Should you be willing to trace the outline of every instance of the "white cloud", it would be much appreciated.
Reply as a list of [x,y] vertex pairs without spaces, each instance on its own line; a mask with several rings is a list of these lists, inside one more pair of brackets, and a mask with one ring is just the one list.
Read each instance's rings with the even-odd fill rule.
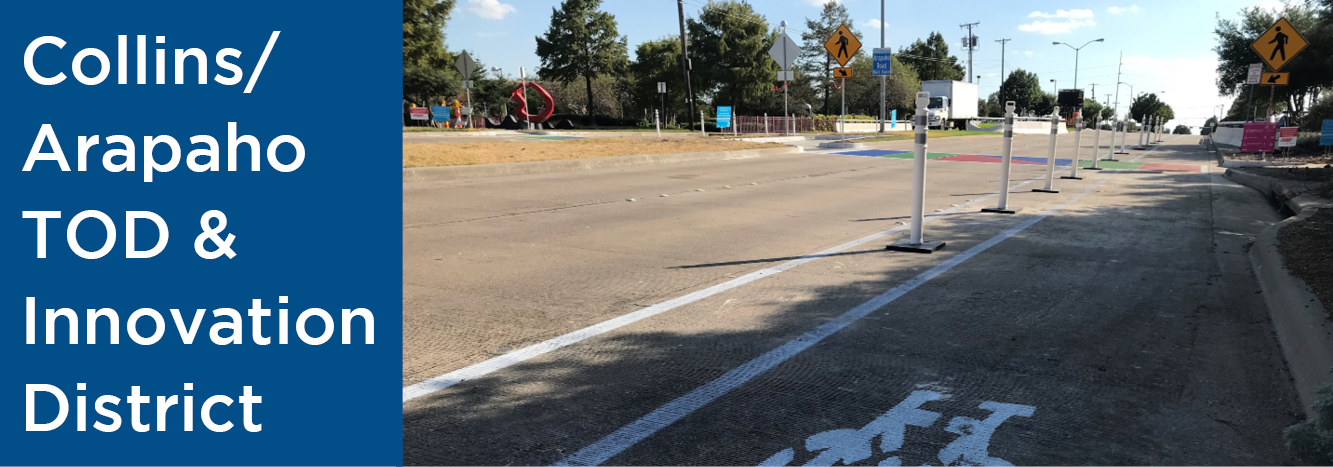
[[1094,19],[1094,13],[1089,9],[1073,9],[1069,10],[1057,10],[1053,13],[1034,11],[1027,16],[1031,18],[1039,18],[1030,23],[1020,25],[1018,29],[1025,32],[1033,32],[1045,35],[1062,34],[1081,27],[1089,27],[1096,26]]
[[1091,9],[1074,9],[1072,10],[1058,10],[1054,13],[1047,13],[1039,11],[1034,11],[1027,16],[1030,18],[1058,18],[1081,19],[1092,19],[1094,15]]
[[1039,20],[1034,22],[1020,25],[1018,29],[1025,32],[1033,32],[1045,35],[1063,34],[1081,27],[1089,27],[1096,26],[1096,22],[1090,19],[1086,20],[1076,20],[1072,19],[1064,21],[1043,21]]
[[483,18],[497,20],[503,19],[507,14],[515,12],[516,8],[512,4],[501,3],[497,0],[467,0],[467,10]]
[[1136,4],[1128,7],[1123,7],[1113,6],[1108,8],[1107,11],[1112,14],[1120,14],[1126,12],[1137,13],[1141,10]]
[[[871,19],[863,23],[863,26],[867,28],[876,30],[880,29],[881,25],[880,20],[876,19]],[[886,29],[888,26],[886,23],[884,26]]]
[[1025,51],[1022,53],[1026,56],[1030,57],[1034,55],[1034,52],[1032,51]]

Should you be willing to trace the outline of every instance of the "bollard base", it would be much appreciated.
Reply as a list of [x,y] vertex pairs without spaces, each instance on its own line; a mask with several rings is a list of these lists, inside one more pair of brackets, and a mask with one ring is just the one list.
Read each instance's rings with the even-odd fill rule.
[[1083,178],[1084,177],[1072,176],[1062,176],[1059,178],[1063,179],[1082,180]]
[[1108,162],[1119,162],[1119,160],[1118,159],[1110,158],[1104,158],[1106,159],[1102,159],[1099,161]]
[[1060,190],[1052,188],[1053,189],[1040,188],[1039,188],[1031,190],[1034,192],[1049,193],[1058,193],[1061,191]]
[[1084,167],[1086,168],[1082,168],[1082,170],[1103,170],[1103,168],[1097,167]]
[[1013,214],[1022,211],[1023,207],[1007,206],[1003,208],[997,207],[982,208],[980,212],[988,213],[992,213]]
[[924,242],[920,244],[912,244],[904,242],[893,244],[886,246],[886,251],[893,251],[917,253],[930,254],[937,250],[941,249],[945,246],[945,242]]

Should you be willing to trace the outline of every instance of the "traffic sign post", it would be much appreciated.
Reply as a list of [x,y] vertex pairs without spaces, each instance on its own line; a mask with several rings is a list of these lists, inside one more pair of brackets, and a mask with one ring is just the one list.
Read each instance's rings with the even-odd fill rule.
[[1299,127],[1281,127],[1279,130],[1279,135],[1276,147],[1283,148],[1295,147],[1297,142]]
[[[465,49],[457,59],[455,65],[462,75],[466,95],[467,107],[471,109],[470,91],[472,82],[471,77],[475,69],[476,64]],[[468,128],[472,128],[472,119],[469,114],[469,118],[466,119]]]
[[887,76],[891,76],[891,48],[874,48],[872,58],[872,75],[881,77],[881,103],[879,129],[880,134],[885,131],[886,105],[886,98],[885,89]]
[[983,208],[981,212],[1012,214],[1022,210],[1022,208],[1007,206],[1010,178],[1010,169],[1012,149],[1015,102],[1009,100],[1006,104],[1006,111],[1003,124],[1000,184],[998,195],[998,206],[990,208]]
[[1068,179],[1083,180],[1078,174],[1079,153],[1081,149],[1081,132],[1083,125],[1081,115],[1081,111],[1075,111],[1073,115],[1076,121],[1075,126],[1074,146],[1075,152],[1072,158],[1070,175],[1060,177],[1063,179]]
[[[661,110],[663,117],[665,113],[665,104],[666,82],[657,82],[657,90],[660,95],[661,99]],[[660,137],[660,124],[659,122],[658,136]]]
[[1051,193],[1059,193],[1059,189],[1055,189],[1053,182],[1054,178],[1055,159],[1058,131],[1058,125],[1062,123],[1059,114],[1059,108],[1058,106],[1053,109],[1053,113],[1051,117],[1051,126],[1048,153],[1048,162],[1046,170],[1046,185],[1042,188],[1033,189],[1034,192]]
[[1322,121],[1320,144],[1322,146],[1333,146],[1333,119],[1326,119]]
[[860,42],[846,25],[842,24],[829,38],[825,43],[825,48],[833,58],[841,66],[834,69],[834,77],[842,79],[841,93],[842,97],[841,122],[843,137],[842,141],[845,142],[845,120],[846,116],[845,93],[845,79],[851,76],[851,70],[847,65],[861,46]]
[[1260,84],[1263,71],[1263,63],[1256,63],[1249,66],[1246,84],[1255,85]]
[[[770,56],[779,64],[780,70],[777,77],[784,82],[783,90],[784,94],[784,116],[790,121],[790,113],[788,110],[788,87],[789,81],[793,79],[792,66],[802,51],[790,37],[784,31],[781,36],[769,51]],[[790,125],[784,125],[784,133],[789,136],[791,132],[787,129]]]
[[925,242],[922,237],[922,227],[924,219],[924,189],[926,173],[927,121],[929,98],[929,92],[918,92],[915,99],[916,111],[914,122],[915,131],[913,169],[912,215],[909,241],[905,243],[899,243],[888,245],[886,250],[922,253],[931,253],[945,246],[945,242]]

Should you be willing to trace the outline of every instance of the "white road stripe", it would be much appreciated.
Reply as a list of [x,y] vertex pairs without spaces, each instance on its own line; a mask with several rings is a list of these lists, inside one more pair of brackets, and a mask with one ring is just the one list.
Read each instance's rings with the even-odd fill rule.
[[[458,384],[468,380],[475,379],[578,342],[746,284],[764,277],[768,277],[825,256],[840,252],[911,228],[908,223],[815,253],[792,260],[773,267],[762,269],[728,281],[575,331],[414,384],[403,388],[403,403]],[[923,223],[937,217],[949,214],[996,197],[998,193],[988,195],[932,215],[925,216]],[[1041,176],[1014,185],[1011,190],[1045,178]]]
[[599,465],[637,443],[751,380],[755,377],[789,359],[856,321],[883,307],[932,279],[1004,240],[1018,233],[1082,198],[1122,171],[1117,170],[1070,199],[953,257],[882,294],[846,312],[840,316],[728,372],[722,376],[672,401],[553,465]]

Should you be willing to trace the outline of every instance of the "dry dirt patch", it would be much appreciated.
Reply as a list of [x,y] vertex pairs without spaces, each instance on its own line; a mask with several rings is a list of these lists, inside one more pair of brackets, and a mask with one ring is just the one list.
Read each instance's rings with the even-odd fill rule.
[[782,147],[780,144],[697,138],[593,138],[578,140],[521,142],[456,142],[404,143],[403,156],[403,167],[416,167],[466,165],[633,155],[697,152]]
[[1308,284],[1327,311],[1333,314],[1333,248],[1330,241],[1333,237],[1333,209],[1321,209],[1304,221],[1293,223],[1282,228],[1278,233],[1279,249],[1286,267],[1296,276]]

